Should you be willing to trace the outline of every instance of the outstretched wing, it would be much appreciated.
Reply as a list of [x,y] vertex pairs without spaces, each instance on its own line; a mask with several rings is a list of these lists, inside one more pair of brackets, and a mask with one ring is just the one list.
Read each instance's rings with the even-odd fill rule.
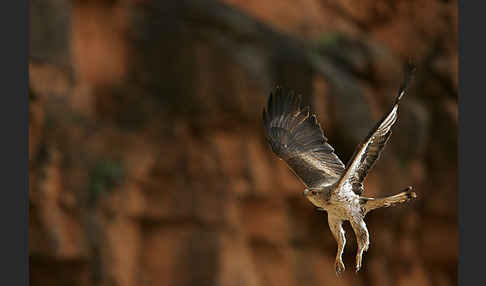
[[300,106],[301,102],[300,97],[295,95],[294,92],[284,93],[280,87],[277,87],[268,99],[267,109],[263,111],[263,121],[266,138],[270,145],[273,152],[287,163],[290,168],[309,189],[314,189],[323,186],[330,185],[338,181],[344,171],[344,165],[335,153],[333,148],[329,145],[314,114],[310,115],[308,107],[302,109]]
[[351,184],[353,190],[360,195],[363,189],[362,183],[368,173],[373,167],[378,159],[391,135],[392,131],[392,127],[396,121],[398,116],[398,106],[401,99],[407,91],[409,83],[415,70],[414,66],[410,65],[405,75],[405,79],[400,88],[395,101],[390,110],[375,126],[357,148],[354,154],[348,164],[345,172],[339,182],[340,187],[336,188],[336,190],[348,189],[343,187],[347,183]]

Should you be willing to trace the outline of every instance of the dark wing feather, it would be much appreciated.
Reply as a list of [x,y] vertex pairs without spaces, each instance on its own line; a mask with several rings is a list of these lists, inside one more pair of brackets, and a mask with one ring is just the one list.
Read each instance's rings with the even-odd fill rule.
[[413,75],[415,68],[414,66],[409,66],[409,69],[406,74],[405,79],[401,86],[397,97],[389,112],[379,121],[357,148],[354,154],[348,164],[346,170],[339,183],[340,187],[335,190],[344,190],[343,185],[347,183],[351,184],[353,189],[357,194],[361,194],[363,190],[362,183],[369,172],[374,166],[381,154],[392,133],[392,128],[398,117],[398,106],[401,99],[408,89],[408,85]]
[[310,190],[335,183],[340,177],[344,171],[344,165],[335,153],[333,148],[328,144],[315,115],[310,115],[308,107],[300,109],[301,99],[292,92],[284,93],[281,88],[277,87],[268,99],[267,109],[263,111],[263,119],[265,134],[273,152],[287,163],[290,168]]

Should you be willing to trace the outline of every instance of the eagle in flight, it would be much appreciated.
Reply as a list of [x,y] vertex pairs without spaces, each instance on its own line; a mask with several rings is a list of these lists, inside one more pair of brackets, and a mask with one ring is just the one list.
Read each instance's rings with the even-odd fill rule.
[[263,122],[266,138],[272,150],[278,157],[286,162],[288,166],[305,185],[304,196],[320,210],[327,211],[329,227],[338,245],[335,262],[336,274],[342,273],[345,269],[342,256],[346,240],[342,223],[348,219],[357,238],[358,248],[356,256],[356,273],[361,268],[363,252],[367,251],[369,246],[369,234],[364,219],[365,215],[372,210],[379,208],[407,202],[417,196],[409,187],[395,195],[383,198],[373,198],[361,196],[364,190],[363,182],[367,174],[374,166],[391,135],[393,126],[397,119],[398,106],[400,101],[407,91],[409,83],[416,68],[410,64],[405,74],[405,78],[398,91],[398,95],[390,109],[369,133],[367,137],[358,145],[346,167],[336,154],[325,136],[314,114],[309,114],[309,107],[301,108],[301,98],[292,92],[284,92],[278,85],[268,99],[267,108],[263,110]]

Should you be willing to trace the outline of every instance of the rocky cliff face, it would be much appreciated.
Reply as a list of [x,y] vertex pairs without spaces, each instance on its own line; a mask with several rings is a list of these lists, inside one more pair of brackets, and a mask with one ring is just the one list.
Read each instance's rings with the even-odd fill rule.
[[[31,1],[30,120],[30,280],[32,285],[455,285],[457,277],[457,2],[453,1],[276,1],[251,1],[229,0],[222,2],[188,0],[170,2],[122,0],[114,1]],[[267,147],[261,125],[261,111],[271,88],[280,83],[303,94],[304,103],[311,104],[337,154],[346,162],[359,142],[391,103],[401,79],[403,63],[412,56],[419,68],[416,81],[401,107],[400,116],[393,135],[379,163],[365,181],[367,196],[386,196],[412,184],[420,198],[409,205],[375,211],[367,217],[372,242],[359,275],[352,273],[356,243],[349,225],[345,225],[348,243],[344,255],[347,272],[340,280],[335,277],[333,264],[336,246],[327,225],[327,214],[316,211],[302,196],[303,185]]]

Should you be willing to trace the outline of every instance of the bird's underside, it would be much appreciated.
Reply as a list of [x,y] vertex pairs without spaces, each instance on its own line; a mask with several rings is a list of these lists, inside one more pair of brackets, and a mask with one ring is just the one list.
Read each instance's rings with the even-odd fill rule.
[[337,275],[345,269],[342,259],[342,255],[346,241],[342,224],[345,220],[349,221],[356,236],[358,244],[358,250],[356,256],[356,271],[360,270],[363,253],[369,249],[369,234],[364,219],[365,215],[372,210],[406,202],[417,196],[410,187],[395,195],[383,198],[370,198],[361,196],[364,189],[362,184],[366,176],[378,159],[391,134],[392,127],[396,121],[399,102],[407,91],[408,85],[415,68],[410,66],[396,98],[391,108],[375,126],[364,140],[360,143],[346,166],[341,161],[327,141],[314,114],[309,114],[309,107],[301,108],[301,98],[292,92],[284,92],[279,86],[272,92],[268,100],[267,108],[263,110],[263,121],[266,138],[273,152],[286,163],[306,187],[304,194],[319,210],[325,210],[328,214],[328,221],[330,229],[338,245],[335,264]]

